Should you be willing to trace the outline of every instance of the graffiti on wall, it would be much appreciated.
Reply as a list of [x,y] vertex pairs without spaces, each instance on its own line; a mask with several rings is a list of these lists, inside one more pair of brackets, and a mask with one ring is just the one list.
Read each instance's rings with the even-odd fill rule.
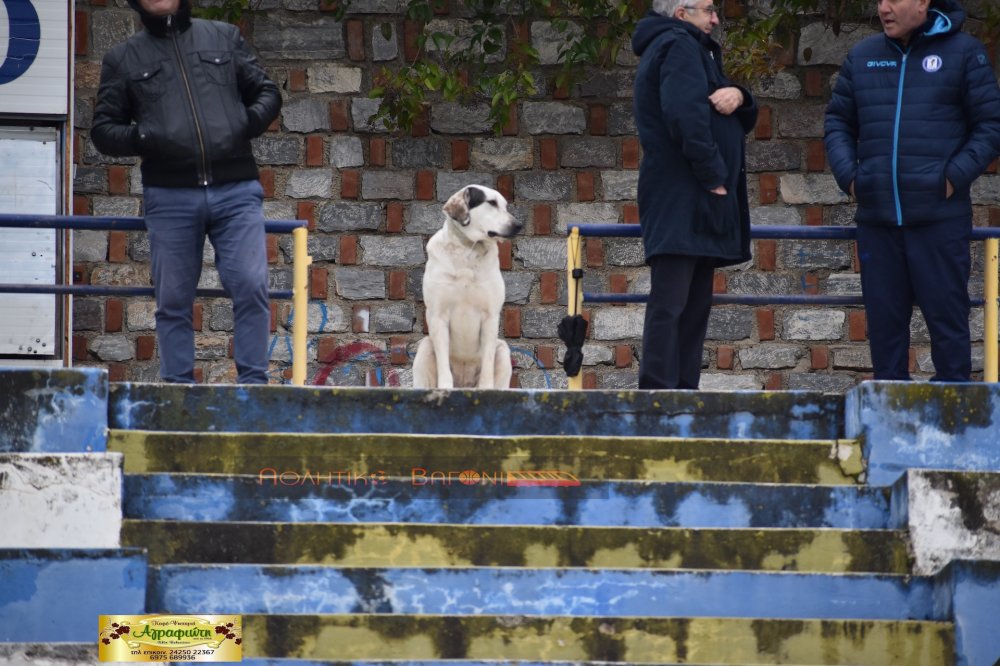
[[[392,363],[389,353],[375,343],[364,341],[347,342],[324,350],[322,359],[318,357],[319,339],[311,335],[307,339],[307,352],[317,348],[316,373],[307,379],[307,384],[315,386],[335,385],[355,385],[359,383],[359,375],[363,376],[363,385],[368,386],[402,387],[400,368]],[[284,359],[292,359],[292,337],[290,332],[294,318],[294,309],[283,326],[284,332],[277,332],[272,336],[269,346],[269,357],[272,361],[271,379],[283,385],[291,382],[285,375],[292,363],[288,360],[274,360],[275,350],[282,349]],[[548,371],[530,349],[511,346],[512,362],[515,368],[536,368],[541,370],[545,388],[552,388],[552,380]],[[324,331],[329,321],[326,303],[319,303],[320,320],[316,330]],[[411,360],[416,353],[407,351],[407,355]]]

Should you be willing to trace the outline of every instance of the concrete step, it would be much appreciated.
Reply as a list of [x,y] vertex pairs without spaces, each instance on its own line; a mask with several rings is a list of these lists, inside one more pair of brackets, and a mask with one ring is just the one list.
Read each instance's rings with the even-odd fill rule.
[[[324,661],[291,659],[245,658],[240,663],[244,666],[608,666],[624,662],[569,660],[549,660],[545,661],[523,660],[452,660],[394,660],[388,661],[378,660]],[[686,661],[681,664],[656,664],[656,666],[755,666],[763,662],[757,662],[753,665],[730,662],[724,664],[696,664]],[[646,662],[628,661],[629,666],[654,666]],[[773,661],[763,663],[776,664],[784,662]]]
[[325,432],[510,435],[581,435],[780,439],[834,439],[844,436],[843,396],[795,391],[767,392],[631,391],[440,391],[352,388],[114,383],[109,394],[109,427],[119,429],[267,432]]
[[935,577],[934,599],[939,612],[950,618],[956,627],[956,652],[963,666],[983,665],[996,666],[1000,661],[1000,634],[997,630],[997,611],[1000,607],[1000,561],[972,561],[954,560]]
[[950,623],[861,620],[771,620],[708,618],[653,618],[557,617],[345,614],[341,615],[244,615],[244,654],[249,658],[272,657],[338,661],[391,660],[487,660],[606,662],[637,664],[769,664],[881,666],[948,666],[953,663],[953,629]]
[[0,453],[0,548],[118,548],[123,506],[123,462],[121,454],[102,452],[78,453]]
[[28,642],[8,643],[0,642],[0,666],[96,666],[100,665],[96,640],[85,642],[58,642],[40,643]]
[[215,563],[298,564],[334,564],[347,567],[462,567],[475,566],[548,568],[565,567],[604,568],[667,568],[879,573],[902,574],[908,571],[906,544],[903,532],[876,530],[784,529],[717,529],[386,524],[186,522],[124,520],[121,539],[126,545],[147,548],[151,564]]
[[[244,658],[240,663],[244,666],[444,666],[607,666],[614,662],[576,661],[533,661],[479,660],[415,661],[411,660],[373,661],[313,660],[254,658]],[[30,644],[23,647],[21,652],[10,652],[10,657],[4,657],[6,645],[0,645],[0,666],[101,666],[102,662],[98,660],[96,647],[92,657],[85,651],[86,646],[74,644]],[[686,662],[682,666],[720,666],[718,665],[694,664]],[[67,649],[73,649],[76,653],[67,657],[62,653]],[[648,665],[631,662],[635,666],[646,666]]]
[[108,378],[106,370],[94,368],[25,368],[3,367],[0,371],[0,452],[87,452],[104,450],[108,420]]
[[388,479],[374,485],[350,484],[334,477],[331,483],[286,485],[279,482],[262,484],[258,475],[139,474],[125,476],[125,518],[188,521],[329,522],[359,522],[554,525],[661,527],[682,527],[886,529],[889,525],[890,506],[888,489],[851,486],[629,481],[582,481],[579,487],[530,487],[484,484],[470,486],[458,482],[415,485],[412,479]]
[[0,549],[0,642],[96,642],[97,617],[101,614],[142,614],[145,608],[147,565],[144,553],[137,549]]
[[283,473],[290,481],[339,480],[343,473],[411,478],[419,471],[430,482],[436,475],[457,482],[460,473],[469,469],[491,479],[522,470],[556,470],[583,479],[607,480],[696,481],[820,484],[852,484],[863,469],[859,446],[848,440],[768,440],[647,437],[545,436],[494,437],[399,434],[327,434],[163,432],[114,430],[109,433],[108,449],[124,453],[126,474],[158,472],[237,474],[258,475],[276,485]]
[[148,606],[170,613],[306,614],[367,613],[410,614],[655,617],[715,617],[777,619],[947,620],[935,611],[932,580],[905,576],[736,571],[476,568],[350,568],[311,566],[209,565],[166,565],[151,567]]
[[[609,666],[623,662],[568,660],[557,660],[549,661],[488,659],[474,660],[461,659],[435,660],[326,660],[255,657],[244,657],[240,663],[244,666]],[[101,666],[97,652],[96,645],[71,643],[35,644],[0,644],[0,666]],[[686,661],[682,666],[722,666],[718,664],[695,664]],[[652,666],[644,663],[629,662],[630,666]],[[735,666],[751,666],[748,664],[736,664]]]
[[871,485],[891,486],[907,469],[939,469],[984,472],[1000,472],[1000,438],[996,435],[1000,416],[1000,384],[983,382],[958,383],[894,382],[864,382],[847,393],[844,405],[846,434],[863,442],[868,462],[867,479]]

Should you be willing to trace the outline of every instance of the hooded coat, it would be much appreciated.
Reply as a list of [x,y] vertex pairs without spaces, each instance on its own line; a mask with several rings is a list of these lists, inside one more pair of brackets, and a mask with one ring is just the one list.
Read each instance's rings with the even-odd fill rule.
[[142,156],[142,179],[146,186],[191,187],[257,179],[258,172],[249,140],[263,133],[281,109],[281,93],[249,50],[235,25],[191,18],[190,0],[181,0],[177,14],[157,17],[145,12],[137,0],[128,1],[139,14],[145,28],[109,51],[104,57],[91,134],[96,148],[108,156]]
[[[638,207],[646,260],[658,255],[671,254],[716,258],[718,267],[743,262],[750,258],[750,222],[745,173],[745,134],[755,126],[758,106],[749,91],[740,86],[745,103],[729,116],[718,113],[707,98],[717,89],[736,85],[722,73],[720,46],[708,35],[690,23],[651,12],[638,22],[632,40],[633,51],[641,58],[635,78],[634,115],[643,152],[638,185]],[[724,185],[728,194],[720,196],[709,191]]]
[[[881,34],[866,38],[851,49],[841,68],[825,117],[825,144],[829,164],[840,188],[848,193],[853,182],[857,205],[857,223],[872,226],[914,226],[952,220],[970,222],[972,213],[970,187],[1000,151],[1000,86],[985,49],[978,40],[960,31],[966,15],[955,0],[932,0],[926,24],[914,31],[907,45]],[[946,178],[954,188],[953,196],[946,198]]]

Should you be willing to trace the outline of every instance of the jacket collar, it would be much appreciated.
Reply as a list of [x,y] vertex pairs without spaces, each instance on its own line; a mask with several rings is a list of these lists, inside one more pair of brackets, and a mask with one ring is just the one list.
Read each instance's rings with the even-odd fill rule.
[[[929,9],[927,19],[924,24],[913,32],[908,46],[911,47],[928,39],[960,31],[965,19],[964,11],[953,2],[946,4],[939,2],[938,6],[934,6]],[[899,40],[886,38],[893,43],[902,51],[908,50]]]
[[155,16],[145,11],[137,0],[128,0],[129,5],[139,14],[141,22],[148,32],[158,37],[165,37],[170,31],[183,32],[190,28],[192,19],[192,12],[189,0],[180,0],[178,11],[174,14],[166,16]]
[[692,23],[671,17],[665,17],[665,20],[675,27],[685,31],[696,38],[700,43],[707,48],[712,49],[719,46],[714,39],[708,34],[703,31]]
[[633,52],[641,56],[646,49],[666,35],[677,36],[684,34],[690,35],[706,48],[712,51],[720,51],[719,47],[712,37],[702,31],[691,23],[674,18],[665,16],[649,11],[637,24],[632,39]]

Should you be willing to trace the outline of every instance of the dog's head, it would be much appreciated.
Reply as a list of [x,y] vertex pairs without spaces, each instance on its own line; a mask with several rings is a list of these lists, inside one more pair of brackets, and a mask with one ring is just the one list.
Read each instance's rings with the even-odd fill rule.
[[480,185],[471,185],[463,188],[451,196],[444,205],[443,210],[448,217],[455,221],[461,233],[474,243],[490,238],[502,237],[506,238],[515,236],[523,227],[508,211],[506,198],[495,190]]

